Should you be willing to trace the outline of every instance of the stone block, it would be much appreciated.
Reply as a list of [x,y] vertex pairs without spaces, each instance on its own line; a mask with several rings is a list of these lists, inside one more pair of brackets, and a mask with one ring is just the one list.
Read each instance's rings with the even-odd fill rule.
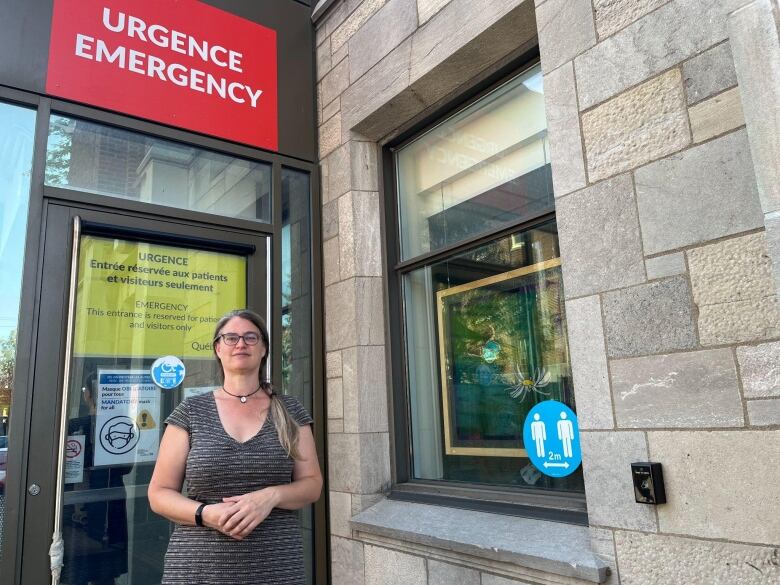
[[349,525],[349,521],[351,517],[351,503],[352,495],[348,493],[333,491],[328,491],[329,501],[330,527],[330,535],[341,536],[347,538],[351,537],[351,530]]
[[737,357],[741,374],[745,398],[780,397],[780,342],[772,342],[753,346],[743,346],[737,348]]
[[321,116],[321,121],[323,122],[328,120],[340,111],[340,98],[336,98],[336,99],[322,109]]
[[350,82],[353,83],[362,76],[394,49],[417,28],[417,13],[416,0],[388,0],[386,4],[380,9],[359,29],[349,39]]
[[566,297],[577,297],[644,282],[645,278],[643,255],[640,241],[639,224],[631,179],[629,175],[623,175],[558,199],[556,204],[558,226]]
[[780,426],[780,399],[769,399],[765,400],[751,400],[747,401],[747,409],[749,422],[751,426]]
[[421,26],[424,24],[447,4],[451,0],[417,0],[418,14],[419,25]]
[[635,172],[636,191],[645,253],[652,254],[700,243],[762,226],[762,217],[757,194],[746,133],[742,130],[648,165]]
[[[486,63],[482,55],[504,55],[535,35],[532,6],[523,6],[523,0],[452,0],[415,33],[412,40],[411,69],[411,82],[422,81],[423,77],[437,69],[434,79],[414,90],[429,104],[453,89],[486,68]],[[479,38],[497,23],[508,20],[514,23],[512,34],[505,38],[487,33],[490,39],[487,43],[479,42]],[[514,17],[508,17],[509,13],[525,15],[525,25],[516,22]],[[468,47],[479,48],[475,52],[468,51]],[[451,66],[446,65],[447,61],[453,62]]]
[[780,295],[780,212],[771,212],[764,216],[767,243],[767,247],[772,263],[772,269],[775,285],[775,289]]
[[737,374],[731,349],[712,350],[671,354],[611,361],[612,388],[617,426],[625,428],[650,428],[735,427],[744,425],[743,408],[738,386]]
[[[543,573],[569,577],[559,583],[580,583],[580,579],[593,582],[602,582],[607,567],[590,551],[590,535],[586,527],[569,524],[481,512],[385,499],[351,519],[351,528],[365,534],[403,542],[408,546],[420,545],[437,549],[451,556],[471,560],[478,558],[482,564],[504,571],[509,563],[531,569],[531,576],[538,577]],[[562,543],[552,547],[550,543]]]
[[[390,102],[405,89],[410,85],[410,59],[412,43],[410,39],[401,44],[382,60],[364,76],[352,84],[342,95],[342,106],[343,126],[348,131],[354,129],[371,114],[382,106]],[[412,106],[417,105],[417,112],[423,109],[424,105],[420,100],[412,102]],[[395,119],[403,119],[403,114]]]
[[[384,318],[384,279],[376,278],[355,278],[355,297],[356,301],[355,324],[357,336],[357,345],[384,345],[385,341]],[[342,327],[350,325],[347,323],[341,323]]]
[[352,184],[353,190],[368,191],[379,191],[378,176],[377,144],[368,142],[351,141],[350,144],[350,157]]
[[325,307],[327,318],[325,324],[325,339],[327,352],[357,345],[384,345],[384,316],[383,279],[375,277],[371,278],[360,277],[341,281],[325,288]]
[[339,220],[338,211],[338,201],[331,201],[331,202],[324,204],[322,208],[322,236],[324,241],[334,237],[338,235]]
[[[321,82],[321,101],[323,105],[323,109],[335,99],[339,97],[344,90],[349,86],[349,59],[344,59],[338,64],[328,73],[323,78]],[[325,117],[323,112],[323,119]]]
[[362,543],[337,536],[331,536],[330,540],[331,546],[331,575],[332,583],[342,585],[365,585],[364,572],[364,547]]
[[566,322],[568,333],[569,351],[573,376],[579,425],[581,429],[612,429],[614,425],[601,310],[601,305],[598,295],[566,301]]
[[703,51],[727,38],[726,16],[745,0],[674,0],[669,2],[596,45],[575,59],[575,68],[578,85],[580,108],[587,109]]
[[608,356],[612,358],[630,357],[692,348],[696,347],[696,339],[692,304],[687,280],[682,275],[606,294],[603,299]]
[[726,41],[685,62],[683,66],[683,81],[686,91],[687,104],[693,104],[703,100],[737,84],[737,78],[729,43]]
[[593,432],[583,431],[581,434],[584,477],[589,519],[590,525],[656,532],[657,528],[655,512],[650,506],[635,503],[633,484],[630,472],[630,463],[638,461],[648,461],[648,455],[644,432]]
[[329,434],[336,434],[343,433],[343,419],[327,419],[326,424],[327,431]]
[[668,533],[683,534],[714,539],[725,539],[749,543],[777,544],[780,540],[780,515],[771,511],[780,510],[780,493],[777,489],[777,471],[780,466],[780,431],[739,431],[679,432],[648,432],[650,461],[662,461],[668,503],[657,508],[660,531]]
[[555,196],[559,197],[586,185],[586,181],[573,67],[570,62],[544,76],[544,96],[552,165],[553,182]]
[[365,0],[360,3],[333,33],[331,40],[333,52],[339,51],[346,47],[348,41],[357,30],[386,3],[386,0]]
[[318,82],[331,70],[331,47],[330,38],[328,37],[316,47],[316,78]]
[[480,580],[480,574],[477,570],[438,561],[432,559],[428,559],[428,585],[485,585]]
[[694,143],[699,143],[721,134],[728,132],[745,124],[739,88],[733,88],[693,106],[688,110]]
[[684,254],[679,252],[648,259],[645,260],[645,267],[647,272],[647,276],[649,280],[657,279],[684,273],[687,271]]
[[591,538],[590,541],[593,552],[609,567],[610,571],[606,581],[604,581],[605,585],[620,585],[615,549],[614,534],[613,530],[591,527],[589,529]]
[[383,346],[359,346],[342,350],[343,368],[344,423],[345,432],[351,433],[362,432],[383,432],[388,430],[387,385],[385,370],[385,355]]
[[331,35],[334,30],[344,21],[348,14],[347,9],[348,7],[346,2],[336,2],[331,8],[323,17],[317,20],[315,24],[317,41],[320,42],[325,38]]
[[382,276],[382,257],[381,244],[379,198],[378,193],[372,192],[352,191],[339,198],[339,231],[340,253],[340,272],[342,280],[356,276]]
[[595,22],[599,38],[602,39],[617,32],[643,16],[669,1],[670,0],[594,0]]
[[334,352],[330,352],[326,354],[326,379],[337,378],[342,378],[342,359],[341,352],[336,351]]
[[330,201],[329,180],[329,166],[328,161],[330,159],[326,158],[320,160],[320,177],[321,195],[322,199],[321,203],[324,204]]
[[594,25],[592,8],[590,0],[548,0],[536,9],[537,26],[539,33],[539,44],[542,67],[546,73],[553,70],[596,44],[596,33]]
[[366,585],[427,585],[427,579],[425,559],[404,553],[371,545],[365,545],[365,573]]
[[334,151],[328,158],[328,198],[324,199],[324,203],[335,200],[351,189],[351,173],[349,144],[344,144]]
[[333,116],[328,120],[324,121],[319,128],[319,148],[320,158],[323,158],[335,150],[341,143],[342,134],[341,132],[342,126],[341,115],[340,113]]
[[487,573],[482,573],[482,585],[531,585],[527,582],[513,579]]
[[771,0],[757,0],[732,15],[728,23],[730,41],[751,144],[751,152],[757,179],[758,189],[764,213],[780,211],[780,167],[777,163],[780,158],[780,118],[777,114],[777,105],[780,101],[780,42],[777,29],[777,4]]
[[670,536],[617,531],[615,535],[617,553],[620,560],[620,581],[622,585],[647,585],[649,575],[653,584],[677,584],[770,585],[780,580],[780,565],[777,560],[778,548],[745,545]]
[[339,264],[340,246],[338,236],[327,240],[323,244],[323,282],[326,287],[339,281],[341,277]]
[[340,49],[332,51],[332,63],[337,64],[341,62],[345,58],[348,56],[348,44],[345,43]]
[[683,94],[680,70],[674,69],[631,89],[581,116],[589,179],[596,181],[636,167],[684,148],[690,143],[689,125]]
[[386,488],[390,483],[389,437],[387,433],[365,433],[359,434],[340,433],[328,435],[329,490],[356,493],[377,493]]
[[764,232],[758,232],[687,251],[694,301],[699,308],[698,325],[702,345],[748,342],[774,338],[780,335],[780,311],[771,271],[771,262],[768,256]]
[[341,378],[328,379],[326,384],[327,402],[327,417],[330,419],[342,419],[344,415],[343,398],[343,379]]
[[325,287],[325,313],[327,317],[325,321],[325,344],[328,351],[342,349],[356,344],[357,333],[354,328],[356,315],[355,303],[355,279],[345,280]]
[[352,514],[353,516],[358,514],[370,507],[385,499],[385,495],[381,493],[377,494],[352,494]]

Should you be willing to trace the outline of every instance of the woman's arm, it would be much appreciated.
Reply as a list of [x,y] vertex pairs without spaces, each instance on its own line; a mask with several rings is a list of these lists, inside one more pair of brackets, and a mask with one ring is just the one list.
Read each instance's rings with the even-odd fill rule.
[[[176,523],[190,526],[195,525],[195,512],[201,503],[181,495],[189,447],[189,436],[186,430],[174,425],[168,425],[162,439],[156,464],[148,490],[148,498],[153,511]],[[217,522],[228,505],[221,503],[206,506],[201,514],[205,525],[218,530],[223,530]]]
[[291,484],[275,486],[271,488],[276,494],[276,502],[274,507],[290,510],[300,509],[311,503],[316,502],[320,497],[323,485],[323,480],[317,456],[314,438],[310,424],[299,428],[298,446],[301,459],[295,461],[293,471],[293,480]]
[[241,539],[246,536],[269,515],[273,508],[292,510],[300,509],[318,500],[322,490],[323,480],[318,461],[314,439],[310,425],[299,427],[298,446],[300,457],[294,464],[292,477],[293,481],[289,484],[274,486],[239,496],[223,498],[231,506],[223,512],[219,520],[223,532],[237,539]]
[[194,515],[199,503],[186,497],[181,494],[185,471],[187,457],[189,453],[189,436],[187,431],[175,425],[168,425],[161,441],[158,456],[148,490],[148,497],[151,508],[154,512],[176,523],[187,525],[195,525]]

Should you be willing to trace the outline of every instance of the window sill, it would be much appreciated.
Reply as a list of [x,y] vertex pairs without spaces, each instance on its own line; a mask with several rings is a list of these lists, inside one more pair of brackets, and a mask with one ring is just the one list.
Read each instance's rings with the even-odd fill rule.
[[437,548],[457,553],[509,563],[544,572],[599,583],[606,581],[609,568],[590,550],[590,536],[588,527],[511,516],[385,499],[351,519],[351,528],[359,532]]

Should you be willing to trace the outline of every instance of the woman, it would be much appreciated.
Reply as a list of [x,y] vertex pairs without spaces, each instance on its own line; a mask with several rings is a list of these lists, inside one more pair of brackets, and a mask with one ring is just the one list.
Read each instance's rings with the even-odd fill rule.
[[[213,348],[223,376],[223,385],[213,392],[187,399],[179,405],[169,417],[148,493],[152,509],[177,524],[167,550],[162,583],[215,584],[300,585],[305,581],[300,527],[295,511],[319,499],[323,486],[311,428],[312,419],[296,399],[278,395],[261,377],[268,354],[269,338],[263,319],[249,310],[229,312],[216,326]],[[186,478],[188,497],[181,493]]]

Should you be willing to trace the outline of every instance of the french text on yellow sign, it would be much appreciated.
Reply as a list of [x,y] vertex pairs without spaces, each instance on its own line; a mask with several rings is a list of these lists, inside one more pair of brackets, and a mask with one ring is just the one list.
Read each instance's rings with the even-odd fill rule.
[[228,311],[246,306],[246,257],[237,255],[124,240],[84,236],[80,242],[80,249],[74,344],[74,354],[82,356],[121,356],[158,357],[162,355],[176,355],[180,357],[210,357],[214,326],[218,319]]

